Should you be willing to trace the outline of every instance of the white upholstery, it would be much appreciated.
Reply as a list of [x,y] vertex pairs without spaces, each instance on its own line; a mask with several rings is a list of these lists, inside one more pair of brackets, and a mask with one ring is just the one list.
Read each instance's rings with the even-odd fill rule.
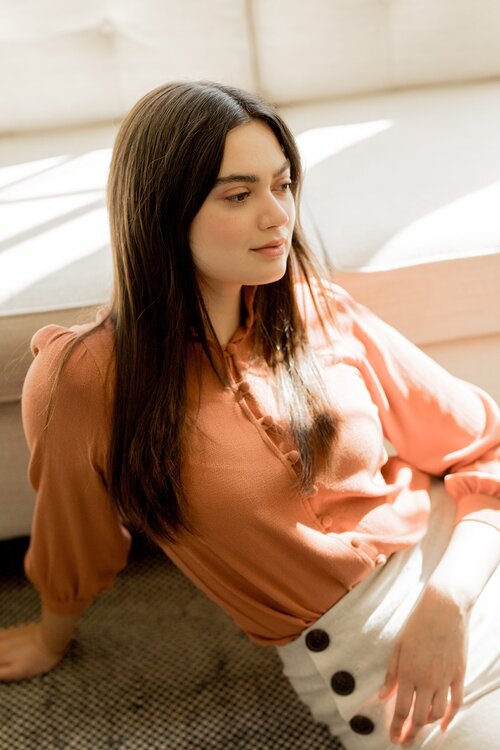
[[105,189],[112,145],[116,128],[111,125],[5,137],[0,140],[0,158],[5,166],[0,167],[0,247],[4,248],[0,256],[0,312],[7,313],[51,307],[65,307],[68,303],[79,304],[90,299],[97,301],[108,293],[110,265],[108,224],[105,203]]
[[349,96],[378,90],[498,77],[500,73],[500,4],[495,0],[364,0],[330,0],[307,2],[300,0],[253,0],[254,24],[260,84],[264,94],[280,104],[313,99]]
[[120,119],[141,95],[159,83],[178,78],[212,78],[260,91],[276,103],[296,134],[306,168],[301,214],[313,247],[334,270],[336,280],[458,376],[482,386],[500,401],[500,148],[500,48],[497,31],[500,26],[500,0],[261,0],[110,0],[5,1],[0,6],[0,84],[2,91],[0,154],[0,532],[0,538],[28,533],[34,497],[26,482],[27,452],[22,433],[19,402],[23,380],[31,359],[28,345],[33,332],[49,321],[67,325],[92,319],[96,307],[106,301],[111,287],[111,263],[105,201],[105,187],[112,144]]
[[[296,133],[307,170],[302,207],[309,219],[309,234],[315,247],[326,257],[338,280],[418,344],[500,333],[500,306],[498,302],[500,275],[500,150],[497,146],[500,129],[500,81],[449,87],[435,87],[332,102],[285,107],[282,112]],[[500,374],[493,369],[484,385],[500,397]]]
[[0,111],[0,132],[71,126],[120,119],[142,94],[169,79],[186,78],[208,78],[253,88],[254,82],[245,0],[146,0],[49,0],[4,0],[0,5],[0,42],[2,53],[0,71],[0,89],[3,93]]
[[500,201],[500,81],[388,93],[339,102],[300,105],[283,109],[284,115],[297,134],[308,172],[305,200],[315,217],[316,225],[334,266],[343,270],[379,269],[448,256],[464,256],[500,249],[500,227],[498,216]]

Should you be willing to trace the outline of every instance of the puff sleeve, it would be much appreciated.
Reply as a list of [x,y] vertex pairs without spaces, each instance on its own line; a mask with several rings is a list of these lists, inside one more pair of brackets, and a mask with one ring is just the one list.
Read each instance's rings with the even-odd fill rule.
[[[65,364],[53,395],[53,411],[46,427],[46,415],[56,373],[65,354],[77,335],[76,330],[50,325],[38,331],[32,339],[33,361],[24,383],[22,398],[23,425],[30,453],[29,480],[36,493],[36,498],[30,545],[25,558],[25,573],[40,593],[43,604],[51,611],[60,614],[79,614],[99,594],[112,586],[116,573],[126,565],[131,536],[122,525],[108,495],[105,479],[106,456],[109,433],[109,397],[104,382],[104,375],[89,347],[89,338],[78,343]],[[105,335],[101,329],[91,334],[93,338]]]
[[448,493],[457,501],[456,522],[465,519],[486,522],[500,529],[500,411],[492,397],[479,387],[455,377],[393,328],[343,290],[339,297],[341,311],[347,316],[349,329],[363,364],[365,378],[377,407],[385,436],[393,446],[398,456],[426,473],[443,478]]

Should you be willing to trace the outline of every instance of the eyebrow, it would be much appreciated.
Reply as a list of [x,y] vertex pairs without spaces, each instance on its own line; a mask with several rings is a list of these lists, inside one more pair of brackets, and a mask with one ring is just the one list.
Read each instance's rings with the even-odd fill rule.
[[[259,178],[255,175],[247,174],[229,174],[231,175],[217,178],[214,184],[214,186],[236,182],[242,182],[255,183],[259,182]],[[288,170],[291,166],[290,162],[287,158],[280,168],[273,174],[273,178],[276,178]]]

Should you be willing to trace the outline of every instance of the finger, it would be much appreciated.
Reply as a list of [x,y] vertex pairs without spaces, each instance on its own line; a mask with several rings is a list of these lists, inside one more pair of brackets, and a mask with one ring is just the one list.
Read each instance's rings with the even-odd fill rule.
[[379,692],[379,698],[384,699],[393,693],[397,684],[397,676],[399,660],[399,646],[395,646],[391,657],[383,686]]
[[418,690],[416,694],[409,720],[405,724],[401,737],[404,745],[408,745],[412,743],[418,735],[421,730],[427,723],[433,695],[431,691],[427,690],[426,691]]
[[17,638],[13,638],[7,641],[0,642],[0,660],[2,661],[6,659],[9,655],[17,650],[23,644]]
[[444,689],[437,690],[433,697],[431,707],[429,712],[428,723],[431,723],[443,717],[446,711],[448,703],[448,689]]
[[390,729],[391,742],[396,742],[401,734],[403,726],[410,713],[414,697],[414,686],[409,683],[405,683],[399,682],[398,689],[393,718]]
[[22,674],[22,671],[19,666],[13,663],[8,664],[0,666],[0,681],[14,681],[19,680],[26,676]]
[[2,641],[11,639],[14,635],[21,634],[27,630],[27,626],[13,626],[8,628],[4,628],[0,630],[0,642]]
[[440,725],[443,732],[445,731],[463,704],[464,692],[464,682],[463,677],[460,677],[451,684],[450,689],[450,700],[448,704],[444,715]]

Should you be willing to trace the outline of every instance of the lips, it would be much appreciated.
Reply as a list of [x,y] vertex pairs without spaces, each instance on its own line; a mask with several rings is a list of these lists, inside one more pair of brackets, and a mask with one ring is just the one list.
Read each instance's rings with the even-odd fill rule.
[[277,258],[285,255],[286,251],[286,240],[283,240],[278,243],[263,246],[259,248],[253,249],[252,252],[270,258]]
[[270,248],[276,248],[282,246],[280,245],[285,245],[286,241],[286,238],[280,238],[280,239],[268,242],[266,244],[256,248],[252,248],[252,250],[257,251],[258,251]]

